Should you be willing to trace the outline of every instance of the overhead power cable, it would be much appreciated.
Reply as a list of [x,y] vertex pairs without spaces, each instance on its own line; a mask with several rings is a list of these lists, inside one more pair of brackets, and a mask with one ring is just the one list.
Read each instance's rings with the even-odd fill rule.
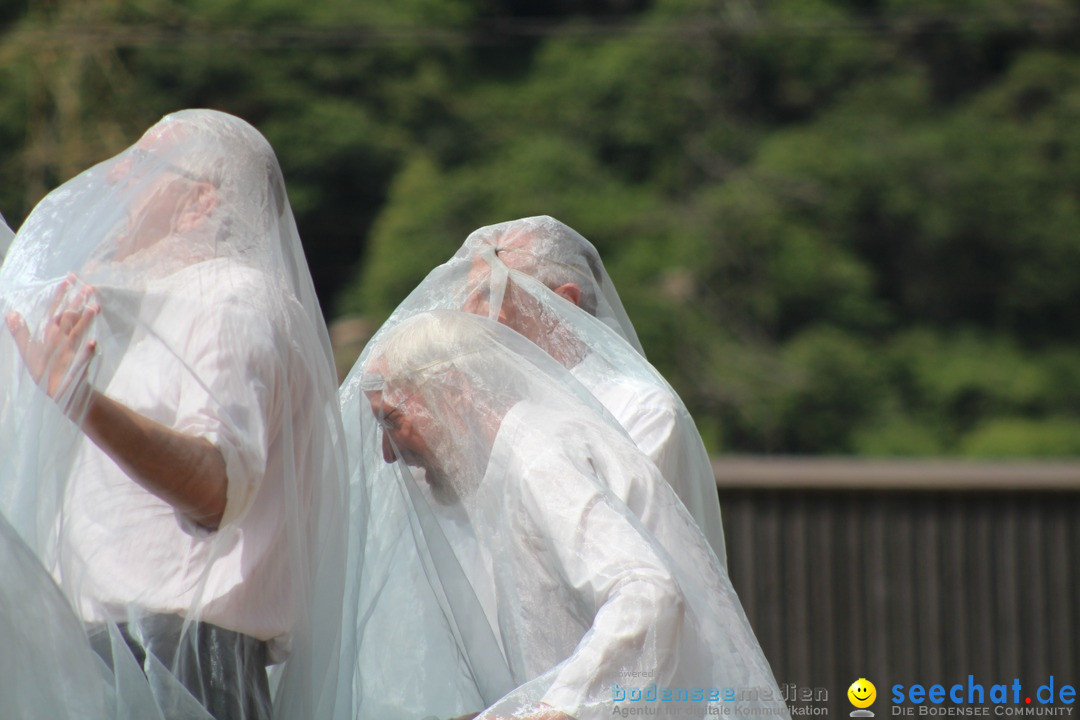
[[399,45],[440,46],[469,45],[497,45],[531,38],[672,40],[730,36],[770,36],[789,37],[893,35],[904,34],[948,34],[1006,27],[1041,34],[1055,33],[1080,24],[1080,9],[1014,9],[1006,13],[974,10],[872,17],[829,18],[774,18],[758,16],[680,18],[671,22],[652,21],[639,15],[589,20],[508,18],[480,21],[463,28],[430,25],[364,26],[303,26],[279,24],[248,27],[226,27],[197,22],[177,24],[58,23],[18,29],[19,40],[39,47],[84,44],[129,48],[177,45],[207,45],[261,49],[316,48],[344,48]]

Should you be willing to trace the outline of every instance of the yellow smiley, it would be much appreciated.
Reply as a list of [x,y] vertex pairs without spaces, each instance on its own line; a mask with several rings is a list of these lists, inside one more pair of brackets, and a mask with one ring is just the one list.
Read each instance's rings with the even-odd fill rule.
[[864,678],[860,678],[851,685],[848,690],[848,697],[853,706],[857,708],[866,708],[872,705],[876,698],[876,688],[872,683]]

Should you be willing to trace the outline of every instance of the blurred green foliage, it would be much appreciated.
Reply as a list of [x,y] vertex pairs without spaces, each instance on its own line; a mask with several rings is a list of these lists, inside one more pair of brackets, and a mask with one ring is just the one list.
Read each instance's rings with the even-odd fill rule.
[[596,0],[537,4],[514,0],[409,0],[300,2],[296,0],[55,0],[0,13],[0,206],[17,223],[49,188],[131,143],[157,116],[185,106],[215,106],[245,117],[265,133],[279,154],[316,283],[328,315],[359,314],[379,323],[431,268],[446,259],[477,226],[528,215],[549,213],[573,226],[598,246],[651,360],[682,394],[713,451],[1003,457],[1080,455],[1080,249],[1080,12],[1065,0],[875,0],[727,0]]

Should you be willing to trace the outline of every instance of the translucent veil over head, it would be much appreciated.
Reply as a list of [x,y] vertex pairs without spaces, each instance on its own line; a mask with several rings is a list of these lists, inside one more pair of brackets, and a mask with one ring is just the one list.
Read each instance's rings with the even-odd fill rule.
[[[241,119],[211,110],[185,110],[165,117],[124,152],[85,171],[44,197],[20,229],[0,273],[0,307],[8,324],[0,332],[0,510],[58,585],[80,623],[119,708],[129,707],[133,717],[207,717],[206,706],[227,717],[265,717],[270,686],[262,667],[273,664],[275,717],[328,717],[350,689],[337,680],[342,604],[348,504],[344,453],[330,345],[274,152],[260,133]],[[212,488],[218,512],[206,514],[186,498],[190,488]],[[105,409],[125,422],[99,423]],[[250,674],[230,678],[232,664]]]
[[416,313],[436,309],[463,309],[496,319],[525,336],[565,367],[620,423],[638,447],[654,462],[701,528],[722,565],[727,561],[718,497],[711,462],[693,420],[679,396],[642,354],[635,334],[595,248],[578,233],[554,218],[544,216],[516,220],[480,228],[472,233],[452,259],[433,270],[396,310],[387,323],[389,327]]
[[547,287],[555,288],[570,284],[578,286],[579,298],[574,301],[585,311],[610,327],[635,349],[643,354],[637,335],[598,253],[592,244],[569,226],[549,216],[534,216],[482,227],[472,232],[456,255],[462,258],[477,257],[490,250],[507,267],[534,278]]
[[[536,716],[608,717],[624,708],[639,714],[664,706],[691,717],[705,717],[725,706],[785,718],[787,709],[728,578],[701,531],[655,467],[597,401],[562,365],[517,333],[491,319],[460,311],[434,311],[397,319],[376,334],[341,390],[346,427],[352,416],[376,418],[349,430],[349,444],[362,449],[354,459],[353,482],[368,485],[373,499],[364,572],[382,563],[383,571],[367,576],[359,627],[358,717],[448,717],[481,711],[483,717]],[[401,616],[390,644],[370,618]],[[426,603],[402,611],[403,586]],[[384,507],[406,520],[385,528],[378,519]],[[423,694],[433,684],[454,690],[437,697]]]

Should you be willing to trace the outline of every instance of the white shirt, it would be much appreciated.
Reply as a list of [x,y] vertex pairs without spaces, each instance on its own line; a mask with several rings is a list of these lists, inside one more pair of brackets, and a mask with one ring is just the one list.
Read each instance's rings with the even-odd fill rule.
[[[305,414],[306,372],[296,372],[294,355],[286,350],[289,317],[267,317],[270,307],[291,314],[295,300],[268,296],[267,278],[258,272],[221,258],[197,264],[150,284],[138,312],[140,322],[103,393],[178,432],[207,438],[222,452],[228,472],[227,503],[220,529],[212,533],[196,527],[163,501],[133,481],[87,438],[82,442],[67,490],[60,567],[65,583],[79,590],[79,609],[86,622],[125,621],[127,611],[183,615],[268,641],[288,634],[293,615],[285,507],[302,501],[304,489],[286,486],[290,459],[306,457],[311,427]],[[108,290],[101,304],[108,313]]]
[[571,373],[612,415],[626,431],[637,447],[651,459],[698,524],[722,564],[726,565],[726,555],[717,490],[710,460],[691,417],[670,389],[662,385],[617,372],[600,360],[595,353],[591,353],[570,369]]
[[[703,536],[650,461],[614,430],[595,417],[554,412],[523,401],[506,413],[495,439],[487,471],[474,496],[463,500],[471,515],[479,542],[490,555],[499,631],[514,680],[524,683],[548,673],[541,701],[574,714],[610,715],[613,683],[623,682],[632,670],[663,686],[701,687],[710,681],[711,653],[730,638],[718,638],[710,648],[709,623],[724,623],[727,634],[738,637],[743,627],[754,649],[761,653],[742,616],[727,616],[721,605],[710,605],[721,617],[703,620],[691,606],[690,591],[697,602],[710,595],[719,601],[733,595]],[[701,589],[689,588],[679,578],[692,578]]]

